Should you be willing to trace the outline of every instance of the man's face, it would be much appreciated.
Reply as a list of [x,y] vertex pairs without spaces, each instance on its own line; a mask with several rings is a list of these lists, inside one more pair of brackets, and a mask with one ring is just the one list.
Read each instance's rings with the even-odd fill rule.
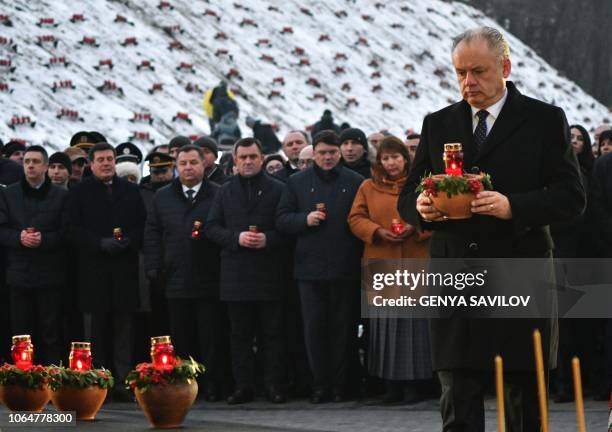
[[364,148],[361,144],[356,141],[352,140],[347,140],[341,143],[340,150],[343,158],[349,165],[357,162],[361,159],[365,152]]
[[72,171],[70,177],[70,179],[77,181],[81,181],[83,175],[84,169],[84,168],[87,164],[87,160],[83,158],[75,159],[72,163]]
[[20,164],[23,164],[24,154],[24,152],[22,151],[14,151],[8,158]]
[[205,147],[202,148],[202,149],[204,153],[204,163],[205,169],[209,169],[212,168],[216,160],[216,157],[214,153],[209,149]]
[[111,180],[115,174],[115,156],[112,150],[108,149],[109,150],[95,151],[93,159],[91,162],[91,170],[93,175],[98,179],[104,182]]
[[169,181],[173,179],[173,166],[167,166],[163,167],[156,167],[150,169],[151,181],[153,183],[158,183],[165,182]]
[[48,168],[48,175],[51,180],[53,184],[62,185],[66,184],[70,176],[68,169],[62,164],[58,163],[51,163]]
[[333,168],[339,163],[341,156],[340,150],[337,146],[324,143],[320,142],[315,146],[313,153],[313,157],[315,164],[325,171],[329,170]]
[[452,58],[462,97],[473,107],[479,109],[487,108],[499,100],[503,95],[505,87],[505,79],[510,75],[511,63],[509,59],[500,61],[495,52],[491,50],[484,39],[476,39],[469,42],[461,42],[455,49]]
[[384,138],[383,134],[379,132],[371,133],[368,137],[368,143],[377,150],[378,150],[380,143]]
[[26,179],[31,183],[37,184],[42,182],[45,174],[48,168],[48,163],[45,161],[42,153],[34,151],[31,151],[24,154],[23,165]]
[[604,139],[600,146],[600,152],[602,156],[611,152],[612,152],[612,140],[608,139]]
[[196,150],[187,151],[179,153],[176,161],[179,178],[182,184],[189,186],[194,186],[201,182],[204,176],[204,162]]
[[307,145],[307,141],[301,133],[297,132],[293,132],[288,134],[283,142],[283,150],[288,159],[293,163],[296,164],[299,157],[300,151]]
[[248,147],[242,147],[244,146],[237,147],[236,152],[234,157],[237,171],[242,177],[251,177],[258,174],[262,168],[264,159],[263,155],[255,144]]
[[283,163],[277,160],[272,160],[267,163],[266,168],[266,172],[271,175],[273,175],[279,171],[283,169]]
[[411,162],[414,161],[415,156],[417,147],[418,147],[420,140],[420,138],[414,138],[410,139],[405,139],[405,144],[407,148]]
[[297,166],[299,170],[304,170],[310,167],[314,164],[313,157],[313,149],[311,144],[303,149],[300,153],[298,161]]

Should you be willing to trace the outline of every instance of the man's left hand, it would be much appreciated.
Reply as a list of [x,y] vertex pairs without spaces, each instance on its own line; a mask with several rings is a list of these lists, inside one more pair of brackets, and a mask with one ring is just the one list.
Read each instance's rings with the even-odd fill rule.
[[265,248],[266,244],[266,235],[263,233],[256,233],[254,237],[254,239],[256,235],[258,237],[254,243],[254,248],[258,248],[257,249],[261,248]]
[[508,198],[504,195],[498,192],[492,191],[484,191],[476,194],[476,200],[472,201],[472,205],[471,209],[473,213],[478,214],[496,217],[500,219],[508,220],[512,218],[512,210]]

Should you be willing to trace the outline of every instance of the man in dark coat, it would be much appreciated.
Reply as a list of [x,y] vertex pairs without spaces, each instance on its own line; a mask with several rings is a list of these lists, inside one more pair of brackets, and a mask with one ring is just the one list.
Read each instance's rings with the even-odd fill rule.
[[5,158],[0,155],[0,187],[7,186],[16,182],[20,180],[23,176],[23,169],[21,165],[14,161]]
[[[116,380],[123,380],[133,365],[132,350],[133,315],[139,304],[138,277],[138,253],[142,246],[146,211],[138,186],[115,176],[115,149],[107,142],[99,142],[92,147],[89,153],[92,176],[75,185],[69,192],[67,207],[67,227],[70,240],[78,252],[77,273],[77,298],[79,310],[86,313],[85,334],[90,336],[99,364],[109,365],[111,357]],[[125,398],[128,394],[117,385],[115,392],[119,398]],[[113,336],[107,339],[107,332]]]
[[[568,125],[561,109],[522,95],[511,82],[506,82],[511,66],[507,42],[497,30],[484,27],[463,33],[453,40],[453,61],[462,95],[464,100],[425,117],[421,139],[409,177],[399,199],[398,208],[403,219],[414,225],[434,231],[430,248],[432,258],[474,257],[479,258],[550,258],[552,245],[548,224],[573,218],[583,210],[585,198],[575,157],[570,146]],[[507,431],[539,431],[538,407],[531,332],[538,327],[542,334],[546,366],[555,356],[555,322],[549,319],[479,320],[451,317],[431,321],[432,357],[442,386],[441,407],[444,431],[484,431],[483,395],[497,354],[503,356],[506,387]],[[435,209],[429,196],[414,191],[425,173],[444,174],[443,143],[463,143],[464,169],[469,172],[475,168],[490,174],[496,191],[482,191],[472,203],[473,218],[450,222]]]
[[298,163],[300,151],[309,144],[309,136],[303,131],[295,130],[289,132],[285,137],[282,144],[282,149],[287,159],[282,170],[278,171],[274,176],[285,182],[289,176],[299,171]]
[[257,139],[261,142],[264,154],[267,155],[277,152],[281,147],[281,143],[275,133],[273,126],[260,120],[247,116],[246,121],[247,126],[253,130],[253,137]]
[[226,338],[226,316],[223,305],[219,301],[219,260],[220,248],[202,232],[218,186],[204,178],[204,157],[202,149],[194,145],[179,148],[176,161],[179,177],[156,193],[146,222],[144,247],[146,275],[150,280],[155,281],[163,277],[165,281],[165,294],[169,305],[171,335],[178,354],[184,357],[191,355],[200,358],[207,367],[205,396],[208,401],[218,400],[224,377],[223,370],[228,356],[224,356],[223,349]]
[[368,158],[368,144],[366,136],[364,132],[357,128],[346,128],[340,135],[340,140],[341,144],[340,148],[344,165],[348,168],[356,172],[365,178],[371,178],[371,164]]
[[264,160],[261,144],[255,138],[243,138],[236,143],[234,153],[238,173],[221,187],[216,197],[205,226],[206,234],[223,248],[221,255],[221,300],[227,302],[231,325],[232,360],[236,391],[227,399],[230,404],[244,403],[253,399],[255,388],[255,364],[253,352],[253,342],[257,326],[261,328],[262,341],[258,341],[264,356],[264,381],[268,397],[272,402],[280,403],[285,401],[283,385],[284,369],[282,335],[282,296],[283,282],[282,271],[276,268],[286,251],[286,239],[275,229],[275,210],[284,188],[281,182],[264,173],[262,169]]
[[62,296],[65,285],[64,247],[61,236],[61,219],[67,191],[52,184],[46,173],[48,166],[48,155],[42,146],[31,146],[25,150],[23,165],[25,175],[23,179],[0,191],[0,244],[6,248],[7,255],[6,272],[6,281],[9,288],[11,309],[11,328],[17,334],[29,334],[34,333],[37,337],[37,358],[39,363],[44,364],[57,363],[64,354],[60,352],[62,343],[60,327]]
[[297,236],[294,277],[298,280],[304,322],[306,346],[314,382],[314,389],[311,399],[313,403],[325,402],[332,396],[335,401],[342,401],[346,397],[348,370],[357,335],[355,309],[359,296],[359,275],[362,244],[350,231],[347,220],[354,198],[364,178],[340,164],[339,137],[333,131],[323,131],[313,139],[315,165],[288,178],[287,186],[277,210],[277,225],[280,231]]
[[333,131],[338,134],[341,132],[341,128],[334,122],[333,116],[331,110],[325,109],[322,116],[313,126],[311,130],[311,136],[313,139],[320,132],[325,130],[329,130]]

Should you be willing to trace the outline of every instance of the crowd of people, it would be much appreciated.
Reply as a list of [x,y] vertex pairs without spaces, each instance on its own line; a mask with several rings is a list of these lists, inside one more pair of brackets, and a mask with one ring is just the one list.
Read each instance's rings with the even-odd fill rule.
[[[194,141],[179,135],[154,148],[145,158],[132,142],[111,146],[100,132],[78,132],[66,150],[49,155],[42,146],[10,142],[2,148],[0,175],[0,241],[3,257],[1,328],[4,360],[10,334],[33,334],[38,362],[49,364],[64,360],[71,340],[91,340],[95,363],[111,368],[120,383],[135,362],[147,360],[147,337],[169,333],[179,355],[196,357],[206,365],[202,395],[207,401],[249,402],[261,393],[277,404],[290,397],[310,397],[311,403],[338,402],[357,397],[380,395],[384,403],[413,402],[433,396],[441,390],[444,430],[453,431],[463,415],[478,425],[480,415],[448,393],[453,388],[474,396],[473,405],[487,388],[485,379],[456,371],[475,367],[466,360],[476,352],[469,331],[453,322],[431,325],[424,319],[360,318],[360,260],[457,256],[477,253],[481,256],[515,256],[516,238],[523,242],[521,252],[538,255],[550,227],[557,257],[609,257],[612,253],[612,131],[607,124],[596,129],[593,142],[583,125],[568,126],[561,111],[521,95],[508,78],[509,56],[498,65],[503,88],[487,88],[487,78],[471,78],[474,59],[497,61],[497,34],[483,29],[460,36],[453,48],[453,58],[465,101],[426,117],[421,135],[412,132],[401,138],[379,130],[366,135],[360,128],[336,125],[328,109],[312,131],[292,130],[280,142],[269,125],[248,116],[255,137],[204,136]],[[498,191],[482,195],[475,204],[472,225],[451,225],[433,208],[427,196],[415,194],[415,184],[425,172],[441,172],[441,142],[456,142],[464,131],[453,131],[456,110],[482,107],[489,108],[486,116],[476,113],[466,146],[466,162],[475,161],[498,181]],[[610,398],[610,321],[561,320],[559,370],[554,383],[558,402],[572,400],[567,362],[575,353],[584,357],[592,376],[586,376],[587,389],[596,398]],[[544,155],[535,148],[493,147],[486,135],[496,121],[508,130],[509,112],[536,123],[516,146],[542,143],[549,152]],[[544,194],[528,197],[512,194],[514,177],[501,174],[510,159],[532,157],[518,187]],[[213,132],[229,117],[238,117],[232,94],[225,89],[207,95],[208,104],[225,105],[226,114],[209,116]],[[393,219],[403,219],[405,229],[398,233],[390,229]],[[131,396],[118,384],[113,395],[120,400]],[[496,98],[478,100],[476,85]],[[141,179],[141,162],[147,161],[150,174]],[[510,240],[500,232],[521,232]],[[530,184],[528,168],[538,170]],[[508,225],[509,219],[520,222],[520,229]],[[266,144],[257,138],[258,128],[266,137]],[[458,240],[460,231],[470,236]]]

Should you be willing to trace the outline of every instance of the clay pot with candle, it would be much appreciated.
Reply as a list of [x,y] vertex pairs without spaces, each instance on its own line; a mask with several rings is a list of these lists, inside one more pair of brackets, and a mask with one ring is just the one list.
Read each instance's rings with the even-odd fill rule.
[[156,367],[154,363],[142,363],[129,373],[125,381],[133,390],[137,400],[150,424],[157,428],[175,428],[181,425],[195,400],[198,392],[197,377],[204,372],[204,366],[190,358],[188,361],[175,358],[171,368]]
[[0,369],[0,399],[11,411],[19,411],[40,412],[45,407],[49,400],[49,393],[48,380],[49,376],[47,368],[39,365],[33,365],[26,369],[5,363]]
[[109,389],[113,386],[114,382],[111,372],[105,369],[92,369],[91,343],[87,342],[73,342],[69,357],[69,368],[59,367],[53,367],[49,369],[50,376],[49,383],[52,389],[51,400],[59,411],[75,411],[77,420],[94,420],[106,397]]

